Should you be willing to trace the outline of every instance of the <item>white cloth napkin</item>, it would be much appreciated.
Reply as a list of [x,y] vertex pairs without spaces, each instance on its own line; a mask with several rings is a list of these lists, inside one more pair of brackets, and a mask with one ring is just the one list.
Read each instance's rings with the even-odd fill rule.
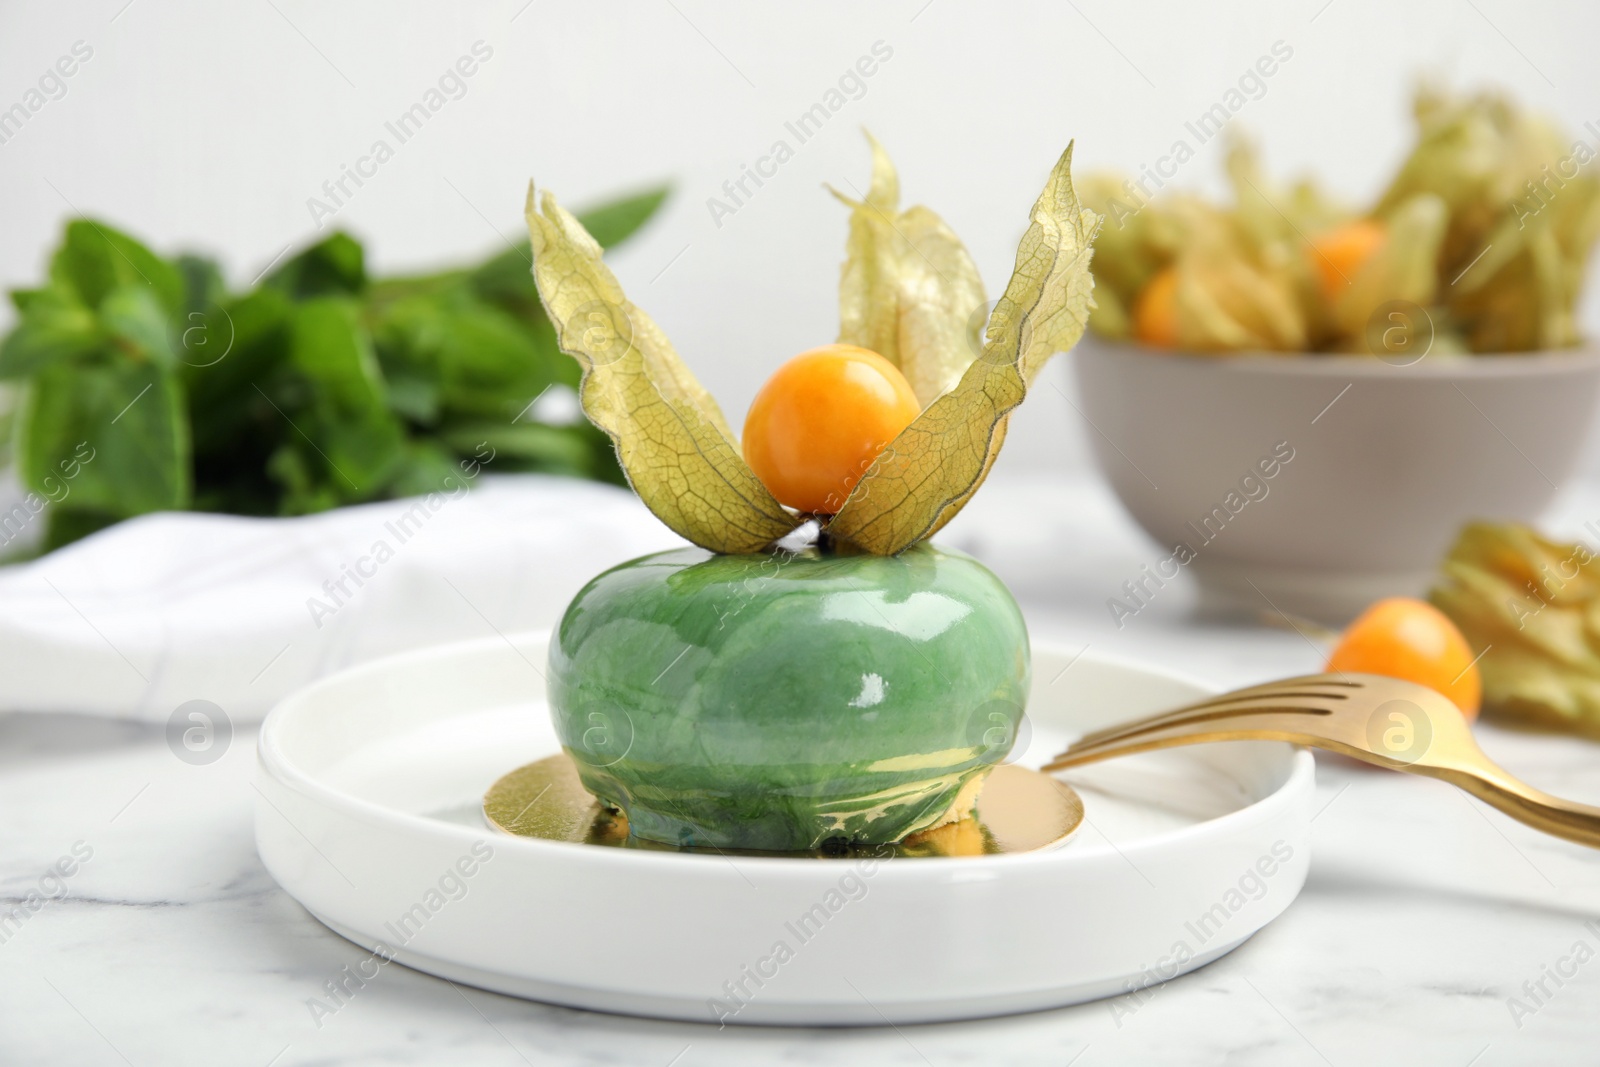
[[178,706],[195,698],[215,702],[235,723],[259,719],[281,696],[318,677],[361,660],[437,642],[553,626],[574,594],[597,572],[630,558],[684,544],[625,490],[577,480],[529,475],[484,477],[472,491],[359,506],[295,519],[259,519],[196,513],[160,513],[128,521],[32,562],[0,570],[0,711],[65,711],[165,722]]

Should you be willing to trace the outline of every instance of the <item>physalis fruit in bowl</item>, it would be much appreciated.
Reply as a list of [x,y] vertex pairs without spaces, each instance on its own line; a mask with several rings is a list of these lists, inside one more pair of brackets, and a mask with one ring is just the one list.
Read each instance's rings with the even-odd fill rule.
[[1094,267],[1099,287],[1091,327],[1102,336],[1185,353],[1317,353],[1371,356],[1398,355],[1386,330],[1403,322],[1430,337],[1428,351],[1437,356],[1548,351],[1576,347],[1582,340],[1576,309],[1591,253],[1600,237],[1600,180],[1587,165],[1595,149],[1499,92],[1455,96],[1425,85],[1415,98],[1416,140],[1377,199],[1356,209],[1338,202],[1310,179],[1284,185],[1269,178],[1248,141],[1234,137],[1225,162],[1232,195],[1226,202],[1149,187],[1150,173],[1138,182],[1112,174],[1092,175],[1083,182],[1085,202],[1108,219],[1097,238]]

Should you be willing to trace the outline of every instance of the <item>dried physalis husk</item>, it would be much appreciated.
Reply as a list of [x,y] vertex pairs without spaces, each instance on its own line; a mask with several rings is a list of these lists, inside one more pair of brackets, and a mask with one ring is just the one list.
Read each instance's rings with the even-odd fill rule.
[[[1231,128],[1225,166],[1234,196],[1234,208],[1229,216],[1231,234],[1250,251],[1250,260],[1269,280],[1256,290],[1265,297],[1266,311],[1277,318],[1269,321],[1266,350],[1284,350],[1286,341],[1298,342],[1297,347],[1323,347],[1333,330],[1313,262],[1316,257],[1311,237],[1347,223],[1355,216],[1353,211],[1329,197],[1313,180],[1304,179],[1287,186],[1273,181],[1266,172],[1253,139]],[[1271,328],[1274,321],[1286,324]]]
[[1431,193],[1418,193],[1396,204],[1384,218],[1387,234],[1380,248],[1354,273],[1335,301],[1332,311],[1336,329],[1349,341],[1353,351],[1367,352],[1364,333],[1371,318],[1386,302],[1402,301],[1426,308],[1434,302],[1437,290],[1437,261],[1449,218],[1443,201]]
[[1344,274],[1327,256],[1306,251],[1315,238],[1358,216],[1306,182],[1287,187],[1269,182],[1249,141],[1233,136],[1226,163],[1234,194],[1232,204],[1197,211],[1191,197],[1169,190],[1152,195],[1162,183],[1147,169],[1138,182],[1107,177],[1084,181],[1084,203],[1108,217],[1094,252],[1098,308],[1090,324],[1105,337],[1132,339],[1139,296],[1158,271],[1172,266],[1177,273],[1170,345],[1179,351],[1304,350],[1367,354],[1373,351],[1369,330],[1395,320],[1383,307],[1394,302],[1427,310],[1434,354],[1539,351],[1578,345],[1583,337],[1576,310],[1592,249],[1600,237],[1600,179],[1592,171],[1600,150],[1587,139],[1572,140],[1551,123],[1495,91],[1460,97],[1424,86],[1416,98],[1417,140],[1378,202],[1359,216],[1382,221],[1388,236],[1372,257],[1348,274],[1331,304],[1314,283],[1310,267],[1318,261]]
[[715,402],[694,378],[655,323],[625,296],[613,273],[601,261],[601,248],[574,217],[545,192],[537,212],[531,185],[526,209],[537,287],[563,350],[577,360],[584,371],[579,392],[585,414],[615,442],[620,463],[641,500],[670,528],[698,546],[724,553],[757,552],[793,530],[799,521],[782,507],[745,463],[733,434]]
[[935,399],[884,451],[862,477],[826,529],[831,536],[874,554],[894,554],[932,535],[960,510],[984,480],[1003,442],[1009,413],[1021,403],[1039,370],[1054,353],[1072,348],[1081,336],[1092,304],[1091,245],[1100,218],[1081,207],[1070,180],[1071,144],[1058,161],[1032,211],[1031,222],[1019,245],[1013,276],[988,321],[982,348],[955,386]]
[[[1238,229],[1264,259],[1269,258],[1291,271],[1308,268],[1306,257],[1301,254],[1309,236],[1351,220],[1355,213],[1325,194],[1315,182],[1304,179],[1285,189],[1267,175],[1255,142],[1242,133],[1230,129],[1225,167],[1235,200],[1233,219]],[[1305,269],[1307,283],[1313,283],[1309,270]]]
[[1585,545],[1554,542],[1519,524],[1473,523],[1464,528],[1442,565],[1443,578],[1430,594],[1430,600],[1454,621],[1471,646],[1487,648],[1478,664],[1483,678],[1485,713],[1556,729],[1600,736],[1600,560]]
[[[1279,195],[1262,177],[1247,142],[1240,140],[1228,157],[1239,200],[1238,210],[1226,212],[1193,196],[1174,193],[1155,200],[1140,200],[1138,187],[1108,176],[1095,176],[1085,183],[1084,203],[1106,218],[1094,245],[1095,305],[1090,323],[1101,335],[1131,341],[1136,308],[1143,292],[1160,270],[1170,269],[1174,275],[1173,303],[1174,343],[1183,351],[1218,354],[1235,351],[1294,351],[1306,348],[1309,336],[1306,268],[1297,252],[1300,225],[1268,198]],[[1320,219],[1330,208],[1309,193],[1282,196],[1296,205],[1305,220]]]
[[1590,172],[1596,149],[1585,140],[1571,141],[1552,123],[1494,91],[1457,97],[1426,85],[1418,91],[1415,110],[1419,130],[1417,143],[1378,204],[1381,215],[1417,193],[1433,193],[1444,202],[1449,220],[1437,259],[1440,295],[1470,351],[1491,353],[1555,349],[1576,344],[1582,339],[1575,312],[1591,250],[1600,234],[1600,180]]
[[974,357],[967,325],[986,303],[983,285],[975,264],[964,245],[937,214],[922,205],[899,211],[899,182],[895,168],[880,144],[868,134],[873,156],[872,178],[865,199],[858,201],[833,191],[851,210],[847,255],[840,282],[841,325],[838,342],[864,347],[881,355],[901,369],[923,407],[954,386]]
[[1122,340],[1132,339],[1134,304],[1140,292],[1169,260],[1170,252],[1157,246],[1148,229],[1155,215],[1140,211],[1127,187],[1132,183],[1109,174],[1091,174],[1078,183],[1081,202],[1104,219],[1096,238],[1093,260],[1094,302],[1089,321],[1090,330],[1101,336]]
[[1291,276],[1263,264],[1237,241],[1231,238],[1194,242],[1176,260],[1175,317],[1178,345],[1196,352],[1261,351],[1297,351],[1305,349],[1307,336],[1306,324]]

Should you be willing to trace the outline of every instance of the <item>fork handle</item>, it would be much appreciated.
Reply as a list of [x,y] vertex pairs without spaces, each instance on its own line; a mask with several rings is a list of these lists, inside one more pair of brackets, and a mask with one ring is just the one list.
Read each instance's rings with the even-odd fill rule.
[[1509,816],[1533,828],[1560,838],[1594,848],[1600,848],[1600,808],[1565,800],[1536,789],[1485,759],[1483,767],[1417,770],[1455,785]]

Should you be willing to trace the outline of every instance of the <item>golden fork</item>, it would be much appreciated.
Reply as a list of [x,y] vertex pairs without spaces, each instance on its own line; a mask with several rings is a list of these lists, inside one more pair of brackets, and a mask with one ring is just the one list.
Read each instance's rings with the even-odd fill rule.
[[1600,848],[1600,809],[1560,799],[1527,785],[1491,761],[1478,746],[1464,717],[1448,698],[1422,685],[1387,677],[1350,673],[1310,675],[1238,690],[1157,715],[1085,735],[1041,768],[1046,773],[1112,757],[1160,748],[1231,740],[1275,740],[1330,750],[1383,767],[1440,779],[1456,786],[1514,818],[1541,831],[1588,846]]

